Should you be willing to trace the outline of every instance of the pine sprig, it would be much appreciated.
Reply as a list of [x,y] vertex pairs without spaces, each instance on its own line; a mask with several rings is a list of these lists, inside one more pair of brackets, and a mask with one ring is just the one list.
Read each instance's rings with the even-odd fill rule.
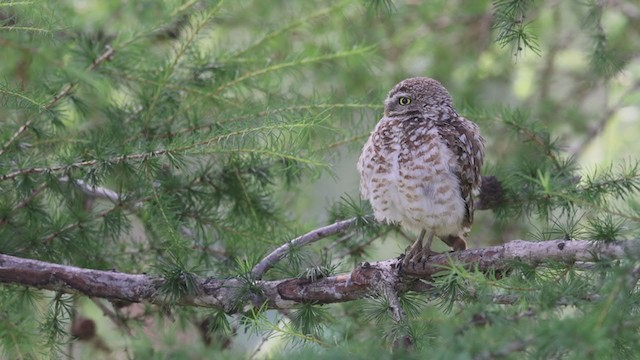
[[533,1],[505,0],[499,0],[493,2],[495,20],[493,28],[497,30],[496,42],[503,47],[509,45],[513,48],[514,56],[518,56],[524,49],[529,49],[537,55],[541,53],[538,41],[537,36],[530,31],[531,22],[526,22],[527,15],[530,11],[530,7]]
[[227,89],[238,85],[248,80],[275,72],[311,64],[325,62],[349,57],[366,55],[368,53],[374,48],[371,47],[356,47],[356,48],[339,52],[314,56],[310,56],[307,54],[300,56],[296,59],[265,67],[256,69],[248,72],[232,80],[221,85],[214,90],[214,93],[220,93]]

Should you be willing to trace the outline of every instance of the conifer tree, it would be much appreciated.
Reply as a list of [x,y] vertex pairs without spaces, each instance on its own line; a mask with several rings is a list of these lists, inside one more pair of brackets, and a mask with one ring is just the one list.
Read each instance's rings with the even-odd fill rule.
[[[640,277],[640,179],[637,144],[640,85],[640,7],[632,1],[544,2],[505,0],[464,2],[354,1],[225,1],[219,0],[54,2],[0,1],[0,350],[3,358],[85,358],[96,353],[105,358],[372,358],[632,358],[640,356],[638,281]],[[478,123],[487,142],[483,185],[468,250],[432,256],[422,267],[400,270],[398,257],[416,237],[393,225],[376,223],[358,191],[355,161],[381,111],[386,91],[399,80],[410,76],[430,76],[446,85],[462,115]]]

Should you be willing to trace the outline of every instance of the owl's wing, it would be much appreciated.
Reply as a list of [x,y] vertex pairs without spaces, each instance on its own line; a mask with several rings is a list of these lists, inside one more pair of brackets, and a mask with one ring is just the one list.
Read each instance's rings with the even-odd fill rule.
[[461,191],[461,197],[465,201],[466,209],[465,218],[463,224],[464,228],[469,228],[473,222],[474,203],[472,195],[478,195],[481,184],[481,179],[480,170],[483,164],[484,152],[484,141],[476,124],[461,117],[458,117],[447,122],[445,126],[440,127],[440,135],[452,152],[457,161],[457,165],[454,170],[455,174],[459,180]]

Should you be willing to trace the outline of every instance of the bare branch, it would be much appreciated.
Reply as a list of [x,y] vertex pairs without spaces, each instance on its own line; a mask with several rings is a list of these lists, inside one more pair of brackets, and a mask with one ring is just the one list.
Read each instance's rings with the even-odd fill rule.
[[[72,183],[83,191],[87,195],[91,197],[96,198],[105,199],[110,201],[115,204],[119,203],[121,199],[121,195],[114,191],[107,188],[96,186],[90,185],[83,181],[78,179],[73,179]],[[65,183],[70,181],[68,177],[64,176],[59,179],[59,181]]]
[[[616,259],[637,255],[640,251],[640,240],[634,240],[606,243],[591,241],[575,241],[558,240],[539,242],[517,240],[499,246],[455,252],[429,257],[430,262],[412,269],[399,269],[400,260],[393,259],[372,263],[364,263],[351,272],[321,279],[314,282],[307,279],[296,278],[271,281],[256,281],[250,286],[241,278],[220,279],[194,277],[199,290],[194,294],[186,294],[180,297],[175,304],[179,305],[220,308],[229,313],[235,313],[247,303],[260,304],[266,303],[268,308],[279,309],[291,308],[302,303],[312,302],[321,304],[343,302],[379,295],[379,284],[386,279],[398,277],[389,284],[397,293],[426,290],[423,282],[413,280],[420,278],[427,280],[454,262],[470,268],[477,267],[481,270],[494,269],[499,270],[508,268],[514,260],[536,265],[549,261],[571,263],[578,261],[596,261],[596,257]],[[157,293],[166,281],[155,276],[85,269],[0,254],[0,283],[14,284],[122,301],[164,304],[168,301]],[[313,240],[328,235],[324,233],[313,235]]]
[[312,231],[305,234],[297,238],[293,239],[279,247],[269,254],[252,269],[251,274],[254,279],[260,279],[265,272],[286,255],[287,252],[293,247],[307,245],[327,237],[344,231],[357,223],[358,217],[346,220],[340,221]]

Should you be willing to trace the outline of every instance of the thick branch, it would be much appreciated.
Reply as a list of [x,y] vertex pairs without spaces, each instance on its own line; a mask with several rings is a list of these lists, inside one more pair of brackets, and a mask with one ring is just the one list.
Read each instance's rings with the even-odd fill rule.
[[428,277],[438,272],[442,267],[450,264],[450,259],[462,264],[476,266],[481,271],[492,269],[500,270],[508,267],[511,262],[520,261],[533,265],[537,265],[550,261],[568,263],[572,263],[577,261],[590,262],[596,261],[600,258],[618,259],[627,256],[637,257],[640,253],[640,241],[634,240],[605,243],[596,241],[578,240],[557,240],[537,242],[532,242],[521,240],[514,240],[499,246],[478,249],[474,249],[430,257],[428,262],[419,263],[414,268],[404,268],[405,274],[421,277]]
[[[180,305],[222,308],[227,313],[234,313],[249,301],[255,304],[266,303],[269,308],[281,309],[290,308],[304,302],[331,303],[350,301],[378,294],[380,282],[386,279],[395,279],[390,285],[397,293],[411,290],[420,291],[425,289],[423,282],[414,282],[416,278],[428,279],[453,261],[471,268],[477,266],[481,270],[507,268],[515,260],[535,265],[548,261],[571,263],[578,261],[596,261],[594,257],[614,259],[637,255],[640,250],[640,241],[636,240],[607,243],[588,241],[571,241],[559,240],[540,242],[531,242],[516,240],[500,246],[462,251],[429,257],[429,262],[411,269],[398,270],[399,260],[395,259],[363,264],[350,273],[324,278],[314,282],[297,278],[272,281],[257,281],[251,286],[247,286],[246,281],[238,278],[223,279],[195,277],[198,288],[197,294],[181,296],[176,303]],[[94,297],[134,302],[166,303],[166,299],[160,296],[158,291],[165,282],[162,278],[146,275],[85,269],[0,254],[0,282],[86,295]]]

